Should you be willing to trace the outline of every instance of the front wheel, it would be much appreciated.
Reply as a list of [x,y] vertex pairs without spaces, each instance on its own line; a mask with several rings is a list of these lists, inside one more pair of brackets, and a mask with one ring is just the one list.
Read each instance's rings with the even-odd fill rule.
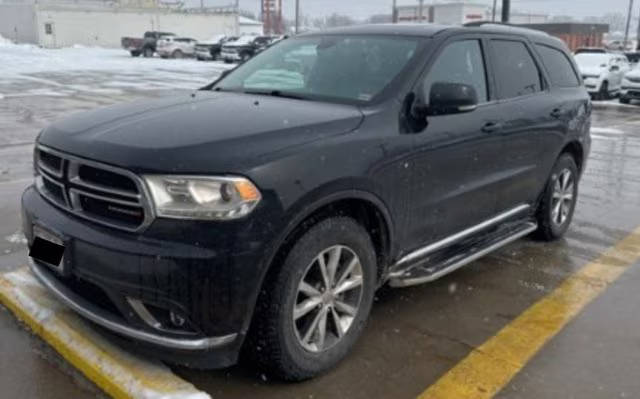
[[601,86],[600,90],[598,94],[598,99],[601,100],[605,100],[609,99],[609,85],[607,81],[604,81]]
[[280,268],[266,283],[259,298],[247,348],[248,353],[268,375],[285,380],[298,381],[313,377],[332,367],[347,355],[363,330],[372,305],[377,272],[375,251],[367,231],[353,219],[345,217],[333,217],[320,222],[312,227],[298,239],[289,252]]
[[172,58],[177,59],[183,59],[184,57],[184,53],[180,50],[175,50],[172,54]]
[[547,242],[561,238],[567,231],[571,223],[575,209],[578,193],[579,173],[574,158],[569,154],[564,153],[560,156],[555,165],[540,203],[536,214],[536,218],[539,226],[536,235]]
[[148,47],[146,47],[143,51],[143,55],[146,59],[147,58],[153,57],[154,51],[154,50]]
[[630,104],[630,100],[629,98],[621,97],[620,96],[619,101],[620,103],[625,104]]

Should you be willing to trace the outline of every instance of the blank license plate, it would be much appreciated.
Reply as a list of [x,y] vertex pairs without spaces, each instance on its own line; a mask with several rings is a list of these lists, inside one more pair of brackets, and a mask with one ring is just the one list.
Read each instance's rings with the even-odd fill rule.
[[29,252],[29,256],[37,260],[45,263],[54,269],[61,273],[63,272],[65,247],[62,239],[53,233],[39,226],[35,225],[33,227],[34,240]]

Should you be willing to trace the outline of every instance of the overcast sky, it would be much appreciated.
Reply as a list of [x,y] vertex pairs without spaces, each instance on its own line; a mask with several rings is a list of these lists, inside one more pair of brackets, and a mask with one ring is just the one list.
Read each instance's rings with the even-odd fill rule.
[[[597,16],[612,12],[618,12],[626,14],[629,0],[512,0],[512,10],[538,12],[554,15],[569,15],[579,18],[587,16]],[[347,15],[359,19],[363,19],[374,14],[390,13],[392,0],[300,0],[302,14],[312,16],[330,15],[334,12]],[[258,13],[260,5],[260,0],[240,0],[240,5],[242,9]],[[287,17],[293,17],[295,0],[282,0],[285,13]],[[419,0],[398,0],[399,5],[417,4]],[[488,4],[492,4],[492,0],[473,0],[470,2],[476,2]],[[640,3],[636,1],[634,14],[638,14]],[[216,0],[215,3],[230,3],[232,0]],[[431,0],[425,0],[425,4],[431,3]],[[502,0],[498,0],[499,5]]]

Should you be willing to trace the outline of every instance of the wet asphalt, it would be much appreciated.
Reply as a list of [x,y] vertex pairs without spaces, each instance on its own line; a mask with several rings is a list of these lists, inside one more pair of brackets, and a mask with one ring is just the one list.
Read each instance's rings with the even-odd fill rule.
[[[331,372],[314,380],[297,384],[285,384],[269,380],[246,365],[218,371],[199,371],[175,368],[175,372],[215,398],[414,398],[477,347],[571,275],[640,225],[640,108],[598,105],[593,116],[593,143],[572,228],[565,239],[549,244],[523,239],[434,283],[405,289],[382,289],[378,294],[368,327],[351,355]],[[631,268],[542,349],[499,394],[499,398],[640,398],[640,301],[637,288],[640,283],[640,263]],[[60,98],[44,96],[0,99],[0,263],[0,272],[25,264],[26,248],[20,233],[19,195],[31,182],[31,159],[32,143],[39,130],[53,120],[78,111],[137,98],[149,98],[170,92],[125,91],[116,95],[98,94]],[[0,313],[0,397],[61,398],[95,397],[99,392],[62,362],[55,353],[23,329],[4,308]]]

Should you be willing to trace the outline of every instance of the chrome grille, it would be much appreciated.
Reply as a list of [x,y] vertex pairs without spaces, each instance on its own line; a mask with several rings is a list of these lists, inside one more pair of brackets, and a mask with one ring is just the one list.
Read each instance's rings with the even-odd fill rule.
[[151,222],[152,214],[147,202],[144,185],[138,177],[129,171],[62,153],[58,151],[42,146],[37,146],[35,157],[38,173],[36,180],[36,186],[41,195],[56,205],[76,215],[101,224],[130,231],[137,231],[147,226]]

